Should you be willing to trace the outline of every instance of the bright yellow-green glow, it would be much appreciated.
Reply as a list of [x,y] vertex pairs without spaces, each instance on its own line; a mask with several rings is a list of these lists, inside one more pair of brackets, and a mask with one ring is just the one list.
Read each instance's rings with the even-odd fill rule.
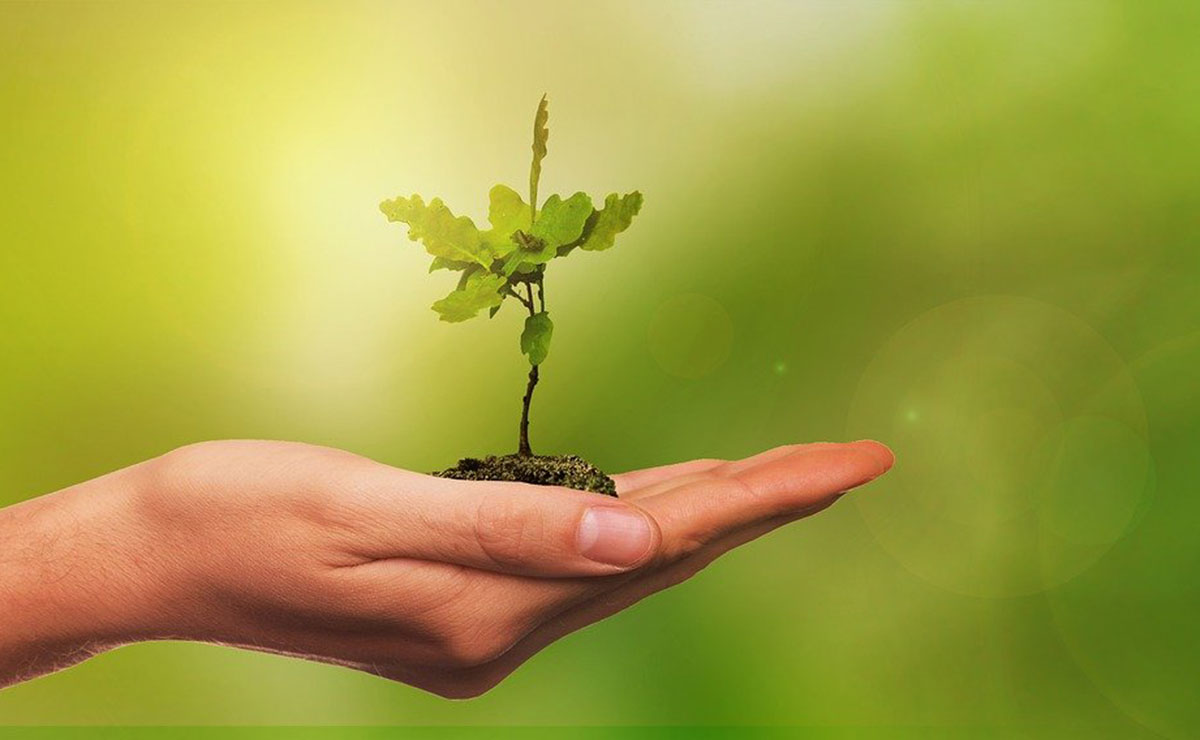
[[0,694],[0,723],[585,724],[675,723],[1043,727],[1063,737],[1079,723],[1188,738],[1200,724],[1195,694],[1199,496],[1200,239],[1198,7],[1194,3],[1074,2],[518,2],[0,4],[0,503],[17,502],[204,437],[277,437],[337,445],[417,470],[514,447],[524,372],[519,311],[450,327],[428,310],[454,283],[378,212],[379,201],[399,195],[440,196],[482,224],[492,183],[527,189],[531,108],[548,92],[554,120],[539,195],[643,191],[646,205],[616,251],[571,255],[546,281],[556,329],[532,415],[537,445],[549,452],[580,452],[613,471],[694,457],[735,457],[794,440],[881,437],[898,452],[896,471],[811,521],[748,548],[683,587],[552,648],[483,700],[454,704],[340,669],[198,645],[141,645]]

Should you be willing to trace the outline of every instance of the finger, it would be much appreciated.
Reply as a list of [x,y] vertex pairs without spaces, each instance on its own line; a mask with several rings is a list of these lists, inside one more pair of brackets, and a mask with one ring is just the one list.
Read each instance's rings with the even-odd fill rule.
[[[557,577],[610,575],[634,569],[670,550],[682,554],[748,524],[797,511],[881,474],[892,463],[891,451],[876,442],[845,444],[821,443],[780,447],[740,461],[723,464],[700,460],[668,467],[678,472],[708,469],[668,498],[658,497],[651,512],[609,498],[561,488],[505,483],[463,482],[412,474],[380,466],[418,480],[409,486],[425,490],[397,512],[393,495],[376,520],[386,524],[371,554],[377,558],[413,558],[442,561],[504,573]],[[673,532],[671,547],[664,548],[658,513],[684,525]],[[410,536],[415,527],[397,526],[396,518],[407,519],[419,517],[418,537]]]
[[[479,572],[476,576],[497,581],[493,586],[504,589],[518,588],[526,593],[515,601],[521,605],[518,621],[523,624],[540,624],[506,647],[496,658],[476,667],[422,672],[404,680],[438,692],[465,691],[468,696],[497,683],[533,654],[564,635],[621,610],[655,592],[683,581],[729,550],[785,524],[828,507],[841,495],[837,492],[821,495],[822,490],[842,489],[832,475],[816,476],[811,469],[816,465],[853,468],[865,462],[846,452],[863,454],[869,461],[857,473],[873,478],[871,468],[883,472],[892,462],[891,453],[881,445],[866,443],[855,445],[826,445],[801,451],[788,450],[758,457],[757,464],[734,466],[731,475],[744,482],[746,492],[779,499],[767,505],[759,502],[750,510],[780,512],[768,517],[730,516],[729,521],[750,521],[739,527],[730,525],[726,530],[694,548],[687,557],[660,563],[661,567],[634,571],[605,578],[513,580],[506,576]],[[694,507],[695,501],[683,494],[696,492],[697,483],[689,483],[648,501],[671,521],[679,523],[690,510],[702,519],[713,515],[713,510]],[[794,487],[802,488],[805,495],[789,499],[778,494]],[[847,471],[843,480],[852,480],[854,476]],[[797,500],[808,500],[807,505],[796,505]],[[781,486],[781,479],[792,481]],[[808,459],[796,460],[807,453]]]
[[735,464],[715,468],[678,487],[638,499],[638,504],[657,520],[663,536],[662,554],[669,559],[688,554],[736,530],[813,506],[873,479],[889,469],[893,461],[891,450],[876,442],[865,441],[847,444],[825,444],[801,448],[772,456],[756,465]]
[[[726,475],[749,469],[770,461],[799,451],[833,446],[833,443],[806,443],[780,446],[740,460],[728,461],[710,459],[700,460],[627,473],[615,478],[619,495],[629,500],[633,500],[662,493],[683,483],[701,478],[705,473],[719,470]],[[621,489],[624,480],[627,490]]]
[[606,496],[558,487],[505,482],[459,481],[417,474],[374,463],[369,470],[360,471],[347,492],[333,505],[354,554],[365,559],[405,558],[441,561],[503,573],[548,577],[611,575],[639,567],[654,558],[662,538],[655,521],[635,505]]
[[[692,555],[660,569],[648,569],[612,579],[592,579],[578,582],[574,589],[559,591],[555,610],[547,613],[551,616],[528,633],[493,661],[474,667],[443,671],[420,676],[424,688],[435,691],[464,686],[490,687],[498,683],[536,653],[562,637],[623,610],[655,593],[683,582],[729,551],[780,527],[828,508],[838,497],[832,497],[812,506],[741,529],[703,548]],[[549,594],[540,594],[542,602],[550,602]],[[542,581],[566,586],[567,581]],[[549,610],[552,604],[543,603],[541,608]]]
[[740,460],[733,461],[724,467],[723,472],[727,475],[732,475],[748,471],[765,463],[800,452],[833,449],[839,447],[841,443],[823,442],[796,444],[779,446]]
[[625,496],[636,491],[682,476],[703,472],[728,462],[720,459],[699,459],[622,473],[612,476],[619,496]]
[[[486,688],[496,684],[536,652],[563,636],[624,609],[654,593],[682,582],[728,551],[784,525],[825,509],[840,497],[840,492],[823,495],[810,488],[809,502],[804,505],[777,505],[776,510],[781,512],[726,531],[675,560],[660,563],[660,567],[645,569],[610,578],[542,581],[550,590],[540,588],[525,595],[528,617],[541,616],[541,623],[494,660],[475,667],[442,671],[440,676],[422,676],[427,688],[444,690],[472,686]],[[819,459],[801,461],[810,466],[816,463],[830,465],[830,455],[845,454],[847,447],[856,447],[855,452],[865,455],[876,469],[886,470],[892,461],[891,452],[881,445],[867,443],[856,445],[822,445],[757,456],[759,465],[744,465],[734,468],[734,474],[750,477],[748,486],[776,483],[780,464],[788,466],[783,472],[796,476],[800,472],[796,457],[798,452],[820,455]],[[685,485],[672,496],[661,496],[676,505],[685,503],[680,493],[691,486]],[[822,481],[827,488],[839,488],[827,478]]]

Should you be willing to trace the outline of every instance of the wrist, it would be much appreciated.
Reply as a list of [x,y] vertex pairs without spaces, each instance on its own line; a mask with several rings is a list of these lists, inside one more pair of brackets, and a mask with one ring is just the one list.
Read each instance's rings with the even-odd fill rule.
[[0,685],[62,668],[119,645],[151,637],[161,581],[154,575],[150,533],[140,525],[135,504],[142,475],[137,465],[0,511],[0,599],[6,606],[0,613]]

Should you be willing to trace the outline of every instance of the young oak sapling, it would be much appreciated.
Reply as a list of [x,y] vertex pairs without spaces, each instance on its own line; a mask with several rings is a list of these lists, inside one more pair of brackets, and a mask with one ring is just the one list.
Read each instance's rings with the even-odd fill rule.
[[529,415],[532,396],[540,377],[539,369],[547,356],[554,327],[546,308],[545,273],[550,261],[576,251],[602,251],[613,247],[617,235],[628,228],[643,204],[640,192],[607,195],[603,207],[596,209],[587,193],[577,192],[566,199],[553,194],[538,207],[538,190],[542,161],[547,156],[548,126],[547,98],[542,96],[534,120],[528,203],[513,189],[496,184],[489,193],[488,230],[479,230],[468,216],[455,216],[439,197],[426,204],[419,194],[382,201],[380,208],[390,221],[407,224],[409,239],[420,242],[434,258],[429,271],[444,269],[461,273],[455,290],[431,306],[445,322],[462,322],[486,310],[494,317],[508,297],[518,301],[527,311],[519,347],[530,363],[519,426],[518,450],[515,454],[463,459],[454,467],[436,474],[444,477],[478,480],[513,480],[546,485],[560,485],[616,496],[614,484],[608,476],[579,457],[534,455],[529,442]]

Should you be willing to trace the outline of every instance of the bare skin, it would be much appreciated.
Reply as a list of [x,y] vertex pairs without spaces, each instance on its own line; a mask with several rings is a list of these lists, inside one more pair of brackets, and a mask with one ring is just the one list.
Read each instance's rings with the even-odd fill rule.
[[165,639],[209,642],[347,666],[457,699],[484,694],[545,645],[690,577],[722,554],[773,529],[826,508],[846,491],[880,476],[892,466],[892,452],[877,442],[783,446],[741,461],[699,460],[617,476],[620,498],[519,484],[456,481],[400,470],[343,451],[293,443],[225,440],[188,446],[126,469],[0,511],[0,688],[63,668],[124,644]]

